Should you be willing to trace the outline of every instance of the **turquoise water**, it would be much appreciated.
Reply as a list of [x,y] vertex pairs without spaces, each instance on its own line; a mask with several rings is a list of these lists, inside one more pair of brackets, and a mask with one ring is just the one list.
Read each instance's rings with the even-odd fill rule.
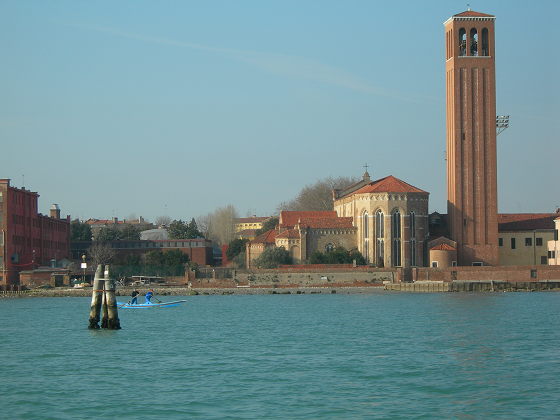
[[217,296],[189,296],[186,303],[177,308],[119,311],[122,330],[87,330],[90,298],[44,298],[0,299],[0,326],[2,419],[418,419],[560,419],[560,293],[453,293],[425,294],[377,292],[370,294],[332,294]]

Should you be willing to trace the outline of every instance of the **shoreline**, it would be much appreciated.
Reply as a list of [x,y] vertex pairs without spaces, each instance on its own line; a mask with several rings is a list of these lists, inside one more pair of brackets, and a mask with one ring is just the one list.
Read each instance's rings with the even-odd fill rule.
[[[246,295],[269,294],[367,294],[385,292],[389,292],[381,286],[359,287],[283,287],[279,288],[267,287],[247,287],[225,288],[188,288],[187,286],[181,287],[164,287],[152,286],[155,296],[189,296],[212,295]],[[91,297],[93,291],[91,287],[78,289],[66,287],[56,287],[58,288],[40,289],[34,289],[22,291],[18,291],[0,292],[0,298],[21,298],[44,297]],[[126,286],[128,287],[118,287],[115,293],[116,297],[130,297],[131,293],[135,288]],[[147,287],[137,287],[141,298],[150,289]]]

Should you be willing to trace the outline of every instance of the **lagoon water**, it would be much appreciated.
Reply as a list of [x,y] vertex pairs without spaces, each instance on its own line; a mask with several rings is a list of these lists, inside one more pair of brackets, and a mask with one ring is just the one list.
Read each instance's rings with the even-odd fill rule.
[[[448,293],[428,294],[377,292],[366,294],[340,294],[189,296],[186,303],[176,308],[118,311],[122,330],[87,330],[90,298],[0,298],[1,419],[457,419],[560,419],[560,293]],[[176,300],[175,295],[161,300]]]

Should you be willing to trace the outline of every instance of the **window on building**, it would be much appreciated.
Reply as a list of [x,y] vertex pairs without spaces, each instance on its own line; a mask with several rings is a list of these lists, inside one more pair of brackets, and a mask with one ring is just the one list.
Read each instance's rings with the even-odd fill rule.
[[476,28],[472,28],[470,32],[470,50],[471,56],[477,56],[478,54],[478,36]]
[[531,270],[531,278],[537,278],[537,270]]
[[483,28],[482,33],[482,38],[481,40],[482,44],[481,55],[484,56],[489,56],[489,49],[488,34],[488,30],[487,28]]
[[375,255],[376,259],[375,264],[378,266],[382,266],[384,263],[384,215],[382,211],[377,211],[375,217],[375,222],[376,226],[375,230],[376,234],[376,251]]
[[541,265],[546,265],[548,264],[547,257],[548,256],[541,256]]
[[483,262],[472,262],[472,266],[483,266]]
[[466,56],[466,31],[464,28],[460,28],[459,33],[459,56]]
[[454,267],[457,267],[457,261],[452,261],[452,265],[450,266]]
[[503,238],[500,237],[499,240],[499,246],[503,246]]
[[334,250],[334,247],[332,243],[328,243],[325,248],[325,253],[328,253]]
[[411,245],[411,266],[413,266],[413,267],[417,265],[416,262],[416,241],[415,239],[411,239],[410,243]]
[[393,262],[393,266],[397,267],[401,267],[401,215],[398,210],[393,213],[392,220],[393,249],[392,252]]
[[515,238],[511,238],[511,247],[512,251],[514,249],[516,249],[516,247]]
[[432,261],[431,266],[432,267],[437,268],[438,266],[438,262],[436,261]]
[[369,220],[367,210],[364,214],[363,219],[363,233],[364,237],[363,252],[366,262],[369,262]]
[[525,245],[528,246],[532,246],[532,238],[528,237],[530,238],[525,238]]
[[542,246],[543,244],[543,239],[541,238],[536,238],[535,244],[537,245],[535,246]]

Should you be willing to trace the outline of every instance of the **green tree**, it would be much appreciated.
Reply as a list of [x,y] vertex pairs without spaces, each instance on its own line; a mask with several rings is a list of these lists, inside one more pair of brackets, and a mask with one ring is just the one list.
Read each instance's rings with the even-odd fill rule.
[[167,232],[169,239],[187,239],[188,233],[188,224],[180,219],[178,220],[174,220],[170,223],[168,229],[167,227]]
[[126,223],[121,231],[122,239],[122,240],[133,241],[140,240],[140,229],[139,229],[135,226],[129,223]]
[[352,264],[354,260],[356,261],[356,265],[366,265],[366,262],[364,257],[361,253],[357,248],[354,248],[350,250],[350,257]]
[[325,262],[325,254],[324,254],[318,250],[315,250],[310,254],[309,259],[309,264],[324,264]]
[[273,247],[265,249],[258,258],[254,260],[255,267],[260,268],[269,269],[276,268],[281,265],[287,265],[292,264],[292,259],[288,251],[283,247]]
[[90,225],[83,223],[78,219],[74,219],[70,224],[71,242],[88,241],[92,241],[92,231]]
[[154,250],[144,254],[144,257],[145,265],[152,266],[163,266],[164,259],[164,255],[163,251],[159,250]]
[[172,221],[167,229],[167,232],[169,239],[191,239],[204,238],[203,234],[199,230],[196,222],[194,218],[188,223],[180,219]]
[[255,231],[255,237],[257,237],[273,229],[279,224],[279,220],[278,217],[271,217],[264,222],[261,228]]
[[102,229],[101,229],[96,238],[96,241],[103,242],[114,241],[118,241],[123,240],[124,236],[121,230],[115,227],[106,227]]
[[199,231],[198,226],[194,218],[192,218],[191,222],[189,222],[187,230],[187,239],[191,239],[204,238],[204,235]]
[[351,262],[350,255],[349,251],[343,247],[339,246],[334,249],[326,254],[325,263],[328,264],[345,264]]
[[228,247],[226,251],[226,256],[227,260],[231,261],[238,255],[246,250],[246,243],[249,242],[249,239],[245,239],[237,238],[230,242]]
[[188,255],[183,253],[180,249],[173,249],[165,252],[163,258],[163,266],[180,266],[188,263],[189,259]]
[[140,266],[141,264],[141,260],[139,256],[135,254],[129,254],[124,257],[123,265],[130,266]]
[[234,263],[236,267],[243,269],[246,268],[246,252],[242,252],[238,254],[233,258],[232,257],[232,262]]

